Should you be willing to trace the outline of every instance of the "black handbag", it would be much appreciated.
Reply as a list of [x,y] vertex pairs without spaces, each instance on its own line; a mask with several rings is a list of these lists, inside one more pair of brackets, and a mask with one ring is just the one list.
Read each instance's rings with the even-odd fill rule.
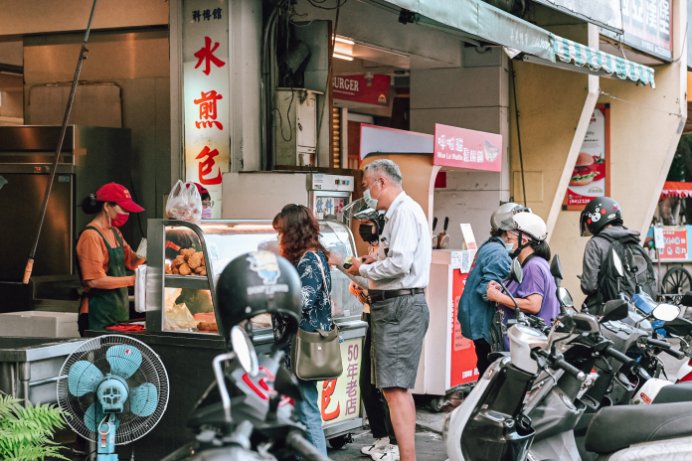
[[[337,378],[342,374],[343,368],[341,356],[339,328],[332,321],[332,329],[328,331],[324,330],[318,330],[313,333],[299,328],[295,338],[292,350],[292,361],[295,375],[302,380],[320,380]],[[329,296],[327,289],[326,277],[320,256],[316,254],[322,273],[325,295]]]

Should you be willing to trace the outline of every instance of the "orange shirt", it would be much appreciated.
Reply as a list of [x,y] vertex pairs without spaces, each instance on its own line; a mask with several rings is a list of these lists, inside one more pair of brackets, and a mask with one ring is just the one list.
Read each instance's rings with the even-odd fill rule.
[[[82,282],[100,279],[106,277],[109,263],[109,255],[108,250],[102,238],[97,232],[92,229],[85,229],[81,234],[77,244],[76,250],[78,259]],[[118,245],[114,232],[118,233],[123,242],[123,246],[125,265],[127,269],[133,270],[145,261],[137,255],[123,238],[121,233],[117,228],[105,229],[100,227],[93,222],[88,225],[98,228],[101,233],[106,239],[111,247],[115,247]],[[122,282],[114,280],[103,288],[110,289],[122,287]],[[86,310],[80,309],[81,313]]]

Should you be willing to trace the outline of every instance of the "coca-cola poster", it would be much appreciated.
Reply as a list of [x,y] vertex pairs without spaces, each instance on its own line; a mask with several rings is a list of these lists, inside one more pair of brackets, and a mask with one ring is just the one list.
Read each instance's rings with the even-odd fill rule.
[[594,198],[609,195],[609,108],[607,104],[600,104],[594,109],[586,134],[575,163],[567,190],[566,205],[568,210],[582,210],[587,203]]

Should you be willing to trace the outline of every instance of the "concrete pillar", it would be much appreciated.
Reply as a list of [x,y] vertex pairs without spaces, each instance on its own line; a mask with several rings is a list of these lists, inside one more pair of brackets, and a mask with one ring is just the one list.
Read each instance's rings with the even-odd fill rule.
[[508,114],[507,61],[500,49],[496,48],[489,52],[496,53],[492,62],[472,68],[464,57],[467,67],[439,69],[411,70],[410,130],[433,134],[436,123],[501,134],[503,138],[503,169],[501,173],[477,172],[469,170],[447,170],[447,188],[435,190],[433,215],[438,217],[438,233],[445,215],[450,218],[449,234],[452,248],[459,248],[461,236],[459,223],[471,222],[477,241],[482,242],[487,238],[490,229],[489,220],[490,212],[498,206],[501,200],[509,200],[509,178],[508,139],[509,135]]

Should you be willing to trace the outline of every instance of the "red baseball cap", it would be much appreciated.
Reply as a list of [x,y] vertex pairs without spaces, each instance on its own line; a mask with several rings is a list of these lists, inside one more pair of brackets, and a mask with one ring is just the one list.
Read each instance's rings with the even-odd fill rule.
[[113,202],[119,205],[124,210],[128,212],[136,213],[144,211],[144,208],[134,202],[128,189],[118,183],[112,182],[104,185],[97,190],[96,195],[96,200],[104,202]]

